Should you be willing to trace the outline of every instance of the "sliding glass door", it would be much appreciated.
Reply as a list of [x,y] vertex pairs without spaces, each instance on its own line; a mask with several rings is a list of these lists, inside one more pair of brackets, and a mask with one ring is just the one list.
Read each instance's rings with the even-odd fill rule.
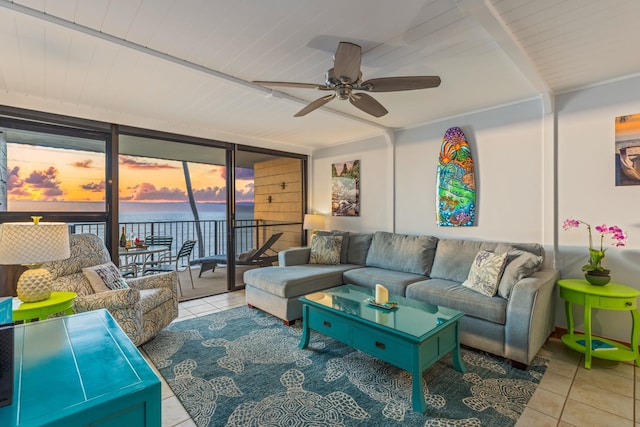
[[305,205],[304,180],[306,164],[303,158],[247,147],[235,151],[235,163],[234,176],[235,198],[233,229],[231,233],[235,238],[235,284],[230,290],[244,286],[243,273],[249,269],[277,264],[278,252],[289,247],[300,246],[303,214]]
[[[133,274],[143,274],[159,265],[168,268],[177,264],[183,300],[226,292],[228,288],[227,247],[227,210],[228,205],[226,172],[227,168],[227,149],[183,141],[121,133],[119,137],[119,228],[125,237],[125,242],[138,240],[154,243],[160,238],[169,243],[169,251],[143,259],[135,255],[135,250],[128,252],[121,251],[121,264],[129,266]],[[191,253],[187,249],[190,241],[196,241]],[[199,262],[204,258],[212,258],[206,262]],[[180,256],[181,260],[170,259]]]

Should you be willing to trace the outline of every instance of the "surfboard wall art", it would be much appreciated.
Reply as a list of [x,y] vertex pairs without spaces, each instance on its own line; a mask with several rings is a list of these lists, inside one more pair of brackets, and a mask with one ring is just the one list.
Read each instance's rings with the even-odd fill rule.
[[476,194],[474,166],[470,147],[461,128],[453,127],[447,130],[443,138],[439,158],[437,177],[436,214],[438,226],[473,226],[475,222],[475,210]]

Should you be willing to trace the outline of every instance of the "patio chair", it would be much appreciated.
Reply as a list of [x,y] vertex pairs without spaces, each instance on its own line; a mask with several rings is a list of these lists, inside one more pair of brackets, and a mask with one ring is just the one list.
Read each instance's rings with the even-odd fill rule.
[[167,246],[170,251],[173,241],[173,236],[157,235],[149,235],[145,237],[145,245],[151,246],[154,245],[163,246]]
[[[271,248],[280,237],[284,234],[282,232],[274,234],[259,248],[246,254],[241,254],[236,257],[235,264],[238,265],[254,265],[260,267],[271,265],[278,260],[278,252]],[[204,272],[210,270],[213,272],[218,264],[225,265],[227,264],[227,256],[222,254],[204,257],[191,261],[191,265],[202,264],[198,278]],[[270,250],[271,254],[268,253]]]
[[[172,271],[180,272],[181,271],[188,270],[192,288],[195,289],[192,276],[189,260],[194,247],[197,242],[196,240],[186,240],[182,245],[176,256],[162,256],[156,261],[150,261],[146,263],[143,274]],[[178,279],[178,285],[180,292],[181,297],[182,295],[182,289],[180,281]]]

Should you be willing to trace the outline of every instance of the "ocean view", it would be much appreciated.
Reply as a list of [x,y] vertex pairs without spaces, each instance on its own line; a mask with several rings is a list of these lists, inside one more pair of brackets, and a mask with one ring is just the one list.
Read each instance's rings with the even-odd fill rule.
[[[120,222],[152,222],[175,221],[193,221],[194,219],[191,209],[188,203],[160,203],[138,202],[124,202],[120,204]],[[198,203],[198,212],[200,220],[226,220],[226,205],[214,203]],[[254,207],[253,203],[238,203],[236,207],[237,218],[242,220],[253,219]]]
[[[187,221],[193,221],[194,219],[189,203],[185,202],[121,202],[119,223],[144,222]],[[57,211],[85,211],[96,212],[104,209],[104,202],[35,202],[11,201],[8,208],[13,211],[28,211],[32,210]],[[216,203],[197,203],[200,220],[225,220],[226,214],[226,204]],[[253,219],[254,203],[236,203],[237,219]]]

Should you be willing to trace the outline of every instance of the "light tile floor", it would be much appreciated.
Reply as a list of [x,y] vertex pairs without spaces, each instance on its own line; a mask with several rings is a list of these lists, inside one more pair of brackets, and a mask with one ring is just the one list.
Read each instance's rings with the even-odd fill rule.
[[[634,366],[630,363],[618,363],[593,358],[592,370],[584,369],[584,356],[567,348],[557,339],[551,338],[542,348],[539,355],[550,360],[548,368],[541,382],[515,427],[580,427],[584,426],[595,427],[640,427],[640,401],[637,396],[640,386],[640,368]],[[245,300],[244,290],[180,303],[179,316],[176,322],[244,305]],[[163,404],[162,408],[163,426],[170,427],[196,426],[160,374],[157,374],[161,380]]]

